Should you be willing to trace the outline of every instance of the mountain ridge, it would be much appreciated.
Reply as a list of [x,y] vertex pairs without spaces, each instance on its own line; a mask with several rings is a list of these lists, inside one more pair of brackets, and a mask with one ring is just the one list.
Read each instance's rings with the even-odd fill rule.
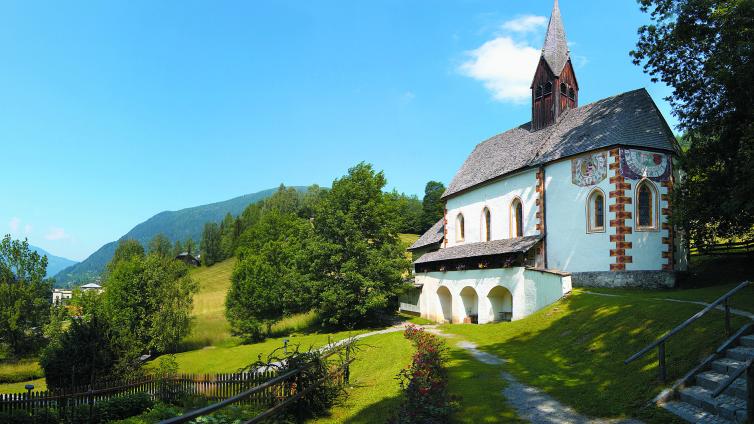
[[46,277],[52,277],[62,270],[66,268],[74,265],[78,263],[77,261],[66,258],[61,256],[53,255],[44,249],[30,244],[29,246],[30,250],[37,252],[40,256],[47,256],[48,260]]
[[[226,200],[202,205],[189,207],[173,211],[162,211],[135,226],[124,235],[117,239],[104,245],[81,262],[63,269],[55,275],[56,286],[68,286],[94,279],[99,276],[113,255],[120,240],[127,239],[135,239],[145,246],[157,234],[162,233],[173,243],[177,240],[184,241],[191,237],[199,245],[204,224],[208,222],[219,222],[228,212],[237,217],[249,205],[269,197],[276,192],[279,188],[272,188],[254,193],[247,194]],[[308,188],[301,186],[293,186],[300,191],[304,191]]]

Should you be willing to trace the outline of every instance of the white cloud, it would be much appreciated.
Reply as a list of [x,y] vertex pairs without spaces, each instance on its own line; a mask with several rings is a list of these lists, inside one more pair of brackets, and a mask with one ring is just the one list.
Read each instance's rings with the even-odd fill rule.
[[459,68],[460,73],[482,82],[487,89],[491,92],[494,99],[502,102],[517,103],[524,103],[531,98],[530,86],[542,49],[533,45],[531,38],[535,38],[532,33],[542,30],[547,25],[547,18],[543,16],[525,15],[505,22],[500,27],[500,32],[492,39],[486,42],[476,49],[466,52],[467,60],[462,63]]
[[63,228],[56,227],[52,227],[44,237],[48,240],[58,240],[67,239],[71,236],[67,234]]
[[547,21],[546,17],[533,15],[525,15],[503,23],[502,29],[507,31],[519,33],[525,33],[532,32],[544,27],[546,25]]
[[21,221],[18,217],[14,217],[9,221],[9,225],[11,233],[16,233],[18,230],[20,226]]
[[530,89],[531,82],[540,54],[540,50],[531,46],[524,42],[517,42],[510,36],[500,36],[484,43],[477,49],[467,52],[470,59],[460,65],[461,73],[472,78],[482,81],[487,89],[491,91],[496,100],[506,102],[521,103],[531,98]]

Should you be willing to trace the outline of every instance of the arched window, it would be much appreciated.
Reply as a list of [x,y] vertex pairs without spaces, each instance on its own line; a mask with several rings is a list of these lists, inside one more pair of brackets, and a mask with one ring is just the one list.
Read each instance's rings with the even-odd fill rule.
[[538,85],[535,91],[535,97],[538,98],[542,97],[542,94],[543,90],[542,85]]
[[560,86],[560,91],[563,96],[567,95],[567,85],[565,83],[561,83]]
[[510,211],[511,216],[510,221],[510,233],[511,237],[523,237],[523,207],[520,199],[516,198],[511,202]]
[[489,209],[485,207],[482,214],[482,241],[491,241],[491,214]]
[[636,227],[638,231],[648,231],[657,230],[657,190],[650,181],[645,179],[638,184],[636,190],[636,207],[635,211]]
[[465,237],[465,228],[464,219],[463,215],[459,213],[457,216],[456,221],[456,241],[459,242],[463,242]]
[[605,198],[604,194],[601,190],[596,188],[589,194],[587,201],[587,232],[591,233],[594,232],[605,232]]
[[575,97],[575,93],[573,89],[574,88],[569,88],[568,92],[568,96],[570,99],[574,99]]
[[550,82],[548,81],[544,86],[544,95],[548,95],[552,93],[552,82]]

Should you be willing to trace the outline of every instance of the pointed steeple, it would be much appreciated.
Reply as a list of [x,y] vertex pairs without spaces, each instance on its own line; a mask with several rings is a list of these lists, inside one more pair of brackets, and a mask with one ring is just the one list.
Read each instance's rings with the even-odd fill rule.
[[558,0],[555,0],[547,30],[547,32],[542,50],[542,56],[554,74],[558,77],[568,61],[569,53],[565,32],[558,4]]
[[546,127],[556,122],[561,114],[565,111],[578,106],[578,93],[579,89],[574,70],[569,57],[569,52],[564,28],[557,0],[554,0],[554,4],[541,54],[534,76],[531,87],[532,91],[532,114],[531,129],[535,131]]

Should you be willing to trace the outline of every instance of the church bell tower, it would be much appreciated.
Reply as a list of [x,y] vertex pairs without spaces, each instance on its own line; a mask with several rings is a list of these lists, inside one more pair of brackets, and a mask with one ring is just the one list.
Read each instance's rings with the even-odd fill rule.
[[556,122],[560,115],[568,109],[578,107],[578,86],[571,61],[565,33],[559,9],[558,0],[555,0],[541,54],[531,87],[532,97],[532,111],[531,130],[536,131],[546,127]]

